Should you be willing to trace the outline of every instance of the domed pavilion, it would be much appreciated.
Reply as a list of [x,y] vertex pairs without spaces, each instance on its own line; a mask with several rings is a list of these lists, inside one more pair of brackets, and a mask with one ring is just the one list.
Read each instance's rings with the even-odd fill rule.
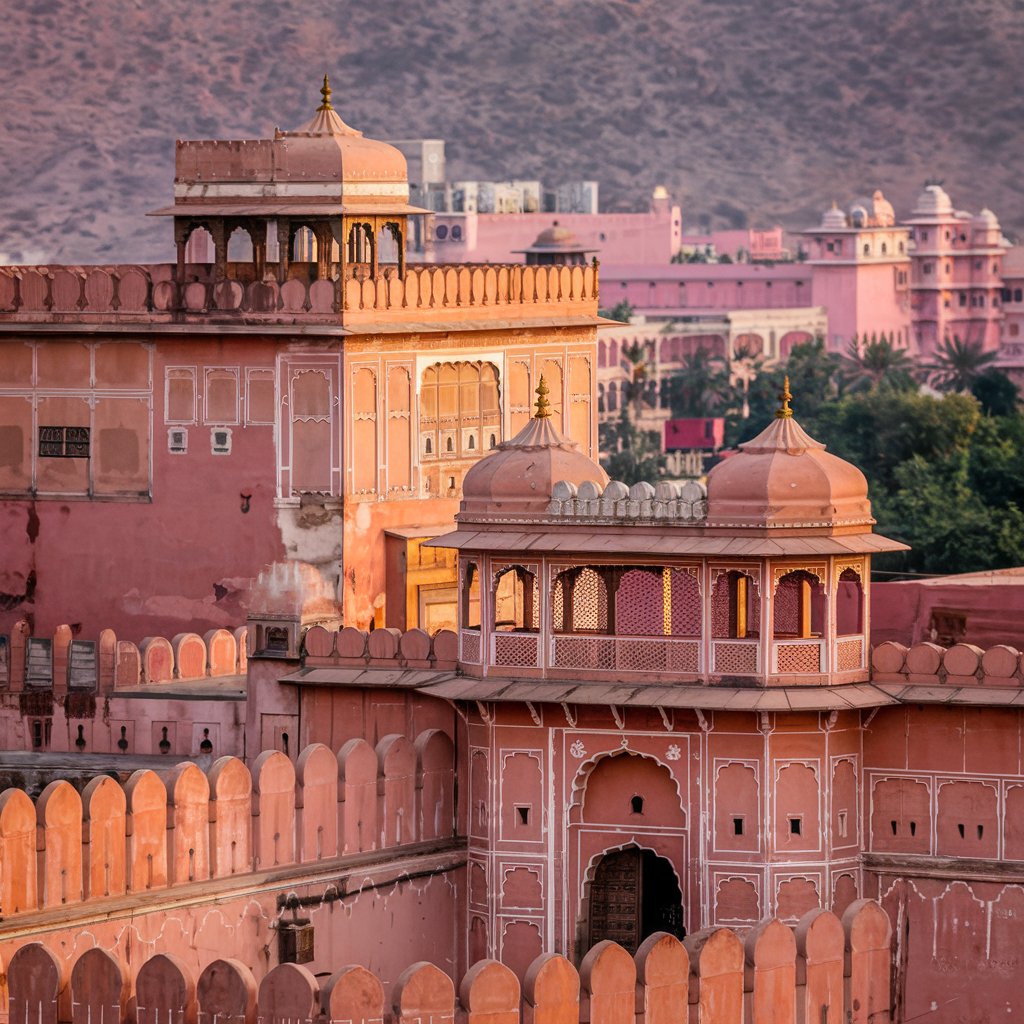
[[531,246],[522,250],[513,250],[525,255],[527,265],[586,265],[587,257],[598,251],[584,247],[574,232],[554,221],[551,226],[541,231]]
[[[367,137],[347,124],[332,107],[330,81],[324,76],[320,103],[310,121],[292,131],[275,130],[273,139],[178,141],[176,147],[175,204],[154,214],[173,217],[178,254],[178,280],[184,280],[186,248],[194,231],[204,228],[213,239],[215,273],[221,278],[261,281],[269,271],[280,284],[296,277],[305,280],[344,280],[360,264],[374,278],[383,263],[394,263],[396,276],[403,277],[408,215],[428,212],[410,204],[406,159],[396,147]],[[229,249],[236,233],[248,240],[246,260],[234,259]]]
[[520,433],[477,464],[466,476],[457,530],[433,543],[459,550],[461,666],[469,674],[621,679],[634,673],[636,682],[786,686],[861,682],[868,678],[870,556],[905,546],[876,534],[864,475],[807,434],[792,415],[788,378],[773,422],[710,472],[706,488],[697,482],[626,485],[609,479],[599,465],[562,438],[550,422],[546,386],[541,379],[535,416]]

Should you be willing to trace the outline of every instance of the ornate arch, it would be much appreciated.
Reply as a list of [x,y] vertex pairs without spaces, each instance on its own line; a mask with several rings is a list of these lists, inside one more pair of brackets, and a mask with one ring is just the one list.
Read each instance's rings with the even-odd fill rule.
[[[653,761],[667,772],[675,787],[680,809],[686,814],[680,782],[668,763],[650,753],[630,749],[624,745],[617,749],[600,752],[590,757],[579,765],[571,787],[570,802],[566,818],[567,825],[583,824],[581,817],[587,784],[591,775],[599,763],[607,759],[626,755],[640,757]],[[686,815],[687,827],[690,816]]]

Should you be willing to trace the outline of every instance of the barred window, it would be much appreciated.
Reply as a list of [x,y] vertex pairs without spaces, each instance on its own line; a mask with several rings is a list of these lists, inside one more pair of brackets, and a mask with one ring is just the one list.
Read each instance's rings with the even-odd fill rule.
[[39,447],[38,452],[40,457],[77,458],[88,458],[90,453],[90,431],[89,427],[71,426],[39,426]]

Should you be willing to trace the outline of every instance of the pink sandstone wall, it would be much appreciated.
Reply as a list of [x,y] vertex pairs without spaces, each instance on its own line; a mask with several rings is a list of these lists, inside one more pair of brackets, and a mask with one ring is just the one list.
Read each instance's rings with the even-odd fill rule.
[[11,1020],[21,1019],[30,1011],[39,1024],[56,1024],[72,1012],[75,1023],[98,1019],[125,1024],[133,1007],[140,1022],[228,1019],[251,1024],[256,1020],[282,1024],[321,1019],[367,1024],[386,1019],[402,1024],[576,1024],[675,1024],[687,1020],[696,1024],[759,1024],[790,1019],[798,1006],[801,1019],[841,1019],[852,1024],[884,1023],[890,1019],[889,926],[878,906],[862,900],[840,920],[824,911],[803,920],[795,933],[769,920],[744,942],[729,929],[713,929],[681,942],[666,934],[654,935],[634,957],[612,942],[601,943],[589,952],[578,968],[554,953],[540,956],[527,968],[523,982],[502,963],[483,959],[466,972],[457,990],[452,979],[462,972],[426,961],[411,962],[398,974],[327,958],[326,969],[289,963],[270,967],[224,954],[200,968],[178,953],[139,954],[129,961],[119,951],[86,945],[65,957],[34,941],[20,945],[6,960]]
[[700,311],[719,310],[802,307],[812,305],[812,268],[802,264],[781,264],[774,266],[758,264],[658,264],[635,265],[609,263],[602,266],[601,305],[606,311],[621,301],[628,301],[638,312],[654,315],[684,315]]
[[991,574],[981,573],[959,577],[953,576],[926,582],[908,581],[874,584],[872,588],[873,611],[871,641],[875,645],[890,641],[910,645],[930,640],[933,623],[948,622],[955,616],[967,631],[958,639],[984,648],[1002,643],[1024,645],[1024,588],[1017,584],[1017,577],[1005,573]]
[[[579,243],[594,253],[602,262],[627,263],[667,263],[681,245],[681,210],[676,206],[659,212],[582,214],[558,213],[435,215],[435,230],[442,225],[447,228],[446,238],[434,240],[434,254],[438,262],[460,262],[521,263],[524,258],[519,251],[531,246],[540,232],[550,227],[554,221],[575,234]],[[462,239],[452,239],[452,226],[460,227]]]
[[[52,637],[31,637],[24,619],[11,629],[0,665],[0,743],[6,751],[38,751],[44,753],[103,754],[118,756],[205,757],[244,753],[247,629],[213,629],[204,636],[184,632],[173,637],[147,636],[140,644],[118,639],[112,629],[103,630],[95,641],[89,660],[77,663],[71,650],[72,632],[68,625],[59,626]],[[25,650],[38,642],[50,643],[50,671],[47,677],[32,677]]]

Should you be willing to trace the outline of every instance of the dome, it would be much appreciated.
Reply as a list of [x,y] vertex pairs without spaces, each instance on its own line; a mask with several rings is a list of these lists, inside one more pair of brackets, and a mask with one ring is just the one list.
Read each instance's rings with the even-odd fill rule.
[[276,131],[274,140],[278,142],[276,180],[300,180],[304,181],[406,183],[407,167],[405,156],[396,148],[384,142],[365,138],[362,132],[347,125],[331,106],[329,81],[326,75],[321,89],[322,101],[310,122],[293,131]]
[[545,248],[570,249],[579,247],[577,236],[567,228],[560,226],[556,220],[552,226],[541,231],[533,243],[533,248]]
[[949,196],[939,184],[928,184],[917,198],[912,213],[916,215],[929,215],[948,214],[953,212],[952,203]]
[[823,213],[820,227],[831,230],[843,229],[847,227],[847,223],[846,216],[834,201],[831,207]]
[[655,200],[663,200],[669,198],[669,194],[665,185],[658,185],[653,189],[652,198]]
[[999,222],[995,214],[989,208],[984,208],[976,216],[972,218],[972,224],[977,227],[987,229],[997,229],[1000,227]]
[[587,481],[595,482],[601,491],[609,482],[608,476],[600,466],[582,452],[576,442],[562,437],[552,423],[546,383],[542,376],[537,389],[537,413],[514,438],[501,444],[470,469],[463,481],[463,496],[458,521],[512,516],[546,514],[550,502],[554,485],[562,481],[578,486]]
[[157,211],[158,215],[234,217],[334,217],[340,215],[397,215],[426,212],[409,204],[406,157],[394,146],[367,137],[344,122],[331,105],[329,80],[324,76],[321,104],[308,122],[294,131],[276,130],[273,139],[178,141],[175,158],[175,206]]
[[776,419],[755,438],[740,445],[740,452],[713,468],[707,479],[707,527],[775,528],[870,526],[873,522],[865,477],[855,466],[825,451],[825,446],[808,435],[792,416],[787,378],[782,407],[776,414]]

